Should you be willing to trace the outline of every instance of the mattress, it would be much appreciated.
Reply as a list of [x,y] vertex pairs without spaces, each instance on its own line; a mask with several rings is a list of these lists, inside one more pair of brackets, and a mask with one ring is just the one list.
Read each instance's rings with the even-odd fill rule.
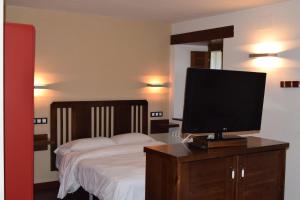
[[94,150],[81,152],[73,152],[63,155],[59,155],[57,161],[59,172],[60,187],[59,189],[58,198],[64,198],[69,193],[75,192],[81,186],[88,192],[96,196],[101,200],[145,200],[145,155],[143,151],[144,146],[162,145],[162,142],[147,142],[140,144],[136,144],[118,145],[100,148]]

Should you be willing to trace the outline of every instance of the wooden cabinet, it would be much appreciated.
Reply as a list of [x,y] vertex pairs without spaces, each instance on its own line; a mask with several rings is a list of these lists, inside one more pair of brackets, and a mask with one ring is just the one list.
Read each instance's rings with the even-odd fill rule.
[[238,168],[239,174],[237,181],[238,181],[237,188],[238,200],[279,200],[283,199],[284,195],[284,186],[285,164],[285,151],[281,150],[276,150],[278,151],[273,151],[251,154],[243,156],[239,156]]
[[190,149],[182,144],[168,145],[164,145],[152,147],[145,147],[146,157],[146,200],[224,200],[284,200],[285,155],[285,152],[288,147],[287,143],[253,137],[249,137],[247,143],[247,147],[235,147],[204,150]]
[[226,158],[206,159],[208,160],[197,161],[189,163],[185,163],[183,166],[188,173],[189,180],[186,180],[185,186],[189,192],[185,193],[183,199],[196,200],[203,199],[208,200],[219,199],[230,200],[234,199],[234,195],[235,181],[231,177],[231,171],[234,170],[234,167],[236,160],[234,157],[224,157]]

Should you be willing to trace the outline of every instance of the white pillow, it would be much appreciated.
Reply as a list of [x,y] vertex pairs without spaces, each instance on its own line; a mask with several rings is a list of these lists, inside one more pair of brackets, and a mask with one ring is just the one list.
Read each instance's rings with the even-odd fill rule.
[[141,133],[130,133],[126,134],[122,134],[111,137],[112,140],[117,144],[137,144],[141,143],[142,144],[148,142],[152,142],[156,141],[156,140],[149,136]]
[[56,153],[60,152],[62,154],[79,151],[90,150],[103,147],[111,146],[116,144],[112,139],[104,137],[98,137],[94,138],[87,138],[75,140],[64,144],[58,147],[54,152]]

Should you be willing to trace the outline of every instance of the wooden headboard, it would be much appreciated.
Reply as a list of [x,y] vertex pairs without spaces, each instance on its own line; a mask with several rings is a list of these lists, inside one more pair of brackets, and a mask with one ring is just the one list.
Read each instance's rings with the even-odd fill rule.
[[57,102],[53,102],[51,105],[51,114],[50,118],[51,128],[50,132],[51,142],[51,170],[56,170],[55,162],[56,156],[53,151],[59,146],[70,141],[83,138],[100,137],[109,137],[116,135],[127,133],[136,132],[148,134],[148,102],[145,100],[117,100],[113,101],[79,101]]

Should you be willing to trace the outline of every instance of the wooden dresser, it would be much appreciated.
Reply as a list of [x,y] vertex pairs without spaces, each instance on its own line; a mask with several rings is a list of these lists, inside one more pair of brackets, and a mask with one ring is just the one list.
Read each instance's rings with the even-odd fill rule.
[[286,150],[290,145],[287,143],[255,137],[248,137],[247,146],[243,147],[232,147],[203,150],[195,149],[191,149],[182,144],[163,145],[159,146],[145,147],[146,157],[146,200],[246,200],[284,200],[285,160]]

